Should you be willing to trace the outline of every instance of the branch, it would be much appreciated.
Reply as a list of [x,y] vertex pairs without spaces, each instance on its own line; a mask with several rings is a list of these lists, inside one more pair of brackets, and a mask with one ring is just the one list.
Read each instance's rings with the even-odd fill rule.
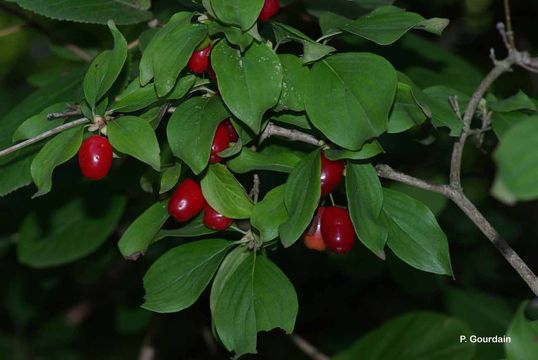
[[22,26],[20,25],[14,25],[0,30],[0,38],[8,36],[12,34],[16,33],[22,29]]
[[314,136],[295,129],[290,129],[278,126],[271,122],[269,122],[262,134],[261,133],[259,142],[260,144],[264,141],[272,136],[277,136],[285,138],[292,141],[297,141],[302,142],[316,146],[320,146],[324,145],[324,141],[318,139]]
[[260,180],[259,175],[255,173],[253,176],[253,185],[251,190],[249,194],[249,196],[253,201],[255,205],[258,201],[259,196],[260,192]]
[[331,360],[328,356],[324,354],[310,343],[300,336],[294,333],[289,335],[290,339],[297,347],[309,357],[314,360]]
[[496,79],[505,72],[510,71],[511,67],[515,62],[515,59],[509,55],[505,60],[496,62],[494,68],[487,74],[473,94],[464,114],[463,119],[463,127],[458,141],[454,144],[451,161],[450,180],[451,186],[455,188],[461,188],[461,165],[464,147],[468,136],[471,131],[471,123],[480,102],[484,95]]
[[446,197],[450,197],[454,189],[447,185],[437,185],[429,183],[425,181],[400,172],[393,169],[389,166],[384,164],[380,164],[375,167],[379,177],[403,183],[411,186],[429,191],[435,192],[443,195]]
[[511,13],[510,8],[510,1],[508,0],[504,0],[505,22],[506,20],[507,33],[506,31],[507,38],[508,48],[514,49],[516,48],[515,43],[515,39],[513,30],[512,25]]
[[0,151],[0,158],[24,148],[42,140],[56,134],[68,129],[84,124],[91,122],[86,118],[81,118],[57,127],[22,142]]

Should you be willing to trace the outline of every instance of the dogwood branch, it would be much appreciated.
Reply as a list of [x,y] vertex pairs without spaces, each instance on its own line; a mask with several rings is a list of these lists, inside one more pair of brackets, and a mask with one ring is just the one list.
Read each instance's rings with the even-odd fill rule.
[[[470,200],[466,197],[461,186],[455,186],[451,184],[433,184],[423,180],[398,171],[385,164],[380,164],[375,167],[379,177],[403,183],[418,188],[438,193],[453,201],[488,239],[497,248],[501,254],[516,271],[527,284],[536,296],[538,296],[538,278],[528,266],[521,258],[500,235]],[[318,145],[322,144],[322,141],[309,134],[303,133],[298,130],[293,130],[280,127],[270,123],[264,132],[268,132],[271,135],[277,135],[292,141],[301,141],[309,144]],[[481,88],[478,92],[482,93],[483,89]],[[466,133],[464,140],[469,133]]]
[[316,146],[320,146],[324,145],[324,141],[318,139],[314,136],[295,129],[290,129],[278,126],[271,122],[269,122],[265,129],[260,136],[259,144],[260,143],[273,136],[283,137],[292,141],[297,141],[302,142]]
[[72,121],[47,131],[36,136],[19,143],[10,147],[0,151],[0,158],[10,154],[40,141],[68,129],[85,124],[90,122],[90,120],[86,118],[82,118],[77,120]]
[[324,354],[301,336],[294,333],[289,335],[292,342],[304,353],[309,357],[314,360],[331,360],[328,356]]

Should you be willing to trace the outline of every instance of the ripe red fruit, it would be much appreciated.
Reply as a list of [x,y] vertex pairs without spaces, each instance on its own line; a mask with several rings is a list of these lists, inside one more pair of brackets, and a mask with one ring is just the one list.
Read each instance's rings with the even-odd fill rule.
[[303,241],[306,247],[309,249],[320,251],[324,251],[326,248],[321,231],[321,219],[323,215],[325,208],[323,207],[319,207],[315,215],[309,228],[305,233],[303,237]]
[[265,0],[264,5],[258,18],[260,21],[265,22],[269,20],[279,12],[280,6],[279,0]]
[[343,208],[332,206],[334,207],[326,207],[321,218],[321,232],[326,246],[330,250],[338,254],[342,254],[349,251],[354,247],[355,241],[355,231],[347,210]]
[[345,164],[343,160],[332,161],[326,158],[322,151],[321,156],[321,196],[327,195],[336,189],[342,180],[345,166]]
[[230,142],[236,142],[239,140],[239,136],[230,120],[231,119],[225,119],[223,123],[226,128]]
[[210,229],[218,231],[222,231],[228,228],[232,223],[233,219],[228,218],[213,209],[210,205],[206,203],[204,207],[204,211],[203,220],[204,225]]
[[187,65],[190,71],[195,74],[202,74],[209,69],[209,64],[210,54],[212,47],[210,45],[202,50],[193,52],[191,56]]
[[100,180],[106,176],[112,164],[113,152],[112,147],[107,138],[97,135],[92,135],[83,141],[79,151],[79,166],[84,176],[89,179],[94,180]]
[[205,203],[205,199],[198,183],[191,179],[185,179],[177,186],[168,203],[168,211],[171,216],[179,222],[185,222],[196,216],[202,209]]
[[209,161],[211,163],[216,163],[221,161],[223,159],[217,154],[226,149],[227,149],[230,143],[230,140],[227,128],[224,122],[221,122],[218,126],[216,130],[211,149],[211,153]]

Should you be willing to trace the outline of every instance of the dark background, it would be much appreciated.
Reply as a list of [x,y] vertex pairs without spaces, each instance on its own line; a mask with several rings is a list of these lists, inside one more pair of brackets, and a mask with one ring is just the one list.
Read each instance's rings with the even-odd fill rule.
[[[139,308],[143,295],[141,278],[150,264],[167,249],[179,243],[182,239],[170,239],[153,246],[145,258],[135,263],[124,261],[116,247],[119,233],[154,199],[140,190],[139,179],[142,169],[136,162],[126,161],[120,173],[110,177],[106,183],[129,195],[129,204],[116,234],[96,252],[82,260],[56,268],[37,270],[18,264],[15,249],[19,226],[30,210],[46,211],[54,206],[54,199],[69,196],[82,188],[75,162],[56,171],[53,192],[39,200],[29,200],[35,189],[31,186],[0,199],[0,359],[135,359],[146,337],[152,336],[160,359],[224,359],[228,356],[211,338],[211,325],[207,291],[191,309],[176,314],[155,315]],[[290,278],[298,293],[300,308],[295,331],[328,354],[338,353],[363,334],[397,315],[413,310],[433,310],[460,317],[481,335],[503,335],[518,304],[532,295],[525,284],[488,241],[455,206],[438,196],[386,183],[420,198],[432,208],[449,239],[455,279],[415,271],[390,254],[384,263],[359,244],[349,255],[337,256],[309,251],[298,242],[292,249],[275,251],[271,256]],[[415,32],[390,47],[381,47],[362,42],[331,41],[340,50],[381,52],[398,70],[405,71],[422,87],[444,84],[469,93],[491,66],[488,54],[492,46],[502,58],[504,50],[494,24],[503,19],[502,1],[489,0],[438,0],[430,1],[408,0],[395,4],[428,17],[446,17],[452,21],[441,38]],[[12,3],[0,1],[0,29],[27,22],[20,31],[0,38],[0,113],[6,113],[37,86],[57,74],[83,64],[62,51],[62,43],[74,43],[92,53],[111,45],[107,27],[53,21],[22,11]],[[496,171],[490,155],[498,142],[493,134],[488,134],[480,149],[470,142],[464,160],[464,187],[469,196],[531,267],[538,270],[537,222],[538,214],[536,203],[523,203],[513,207],[503,205],[488,194]],[[384,136],[381,140],[387,153],[379,159],[405,171],[439,181],[446,179],[452,140],[445,131],[425,125],[403,135]],[[512,13],[518,46],[532,52],[538,43],[536,27],[537,1],[514,1]],[[306,359],[282,332],[274,331],[258,337],[260,359]],[[496,96],[514,95],[520,87],[532,98],[538,91],[538,79],[519,69],[499,80],[494,89]],[[300,2],[292,2],[279,17],[315,38],[320,35],[316,20]],[[180,2],[154,0],[154,9],[158,18],[166,20]],[[476,359],[503,358],[502,346],[480,346]],[[146,24],[120,28],[130,42],[146,27]],[[282,177],[262,173],[263,192],[282,181]],[[463,65],[448,57],[447,53],[457,54],[469,63]],[[490,302],[498,305],[494,314],[487,313]],[[477,301],[477,293],[486,294],[486,302]],[[481,305],[486,308],[485,314],[476,314]],[[299,50],[292,46],[287,51]]]

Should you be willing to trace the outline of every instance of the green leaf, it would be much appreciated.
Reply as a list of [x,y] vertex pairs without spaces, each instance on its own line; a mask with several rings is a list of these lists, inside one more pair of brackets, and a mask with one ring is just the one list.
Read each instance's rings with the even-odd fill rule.
[[410,265],[420,270],[443,275],[452,275],[448,244],[446,236],[438,224],[431,210],[422,203],[402,193],[384,188],[384,196],[383,211],[388,229],[388,238],[387,243],[391,250],[401,259]]
[[50,113],[57,112],[62,112],[66,110],[66,102],[62,102],[51,105],[36,115],[32,116],[22,123],[15,131],[13,135],[13,143],[31,138],[56,127],[62,125],[66,118],[53,119],[49,120],[46,116]]
[[298,310],[297,296],[292,284],[282,271],[263,255],[250,254],[239,265],[227,267],[236,269],[221,286],[222,290],[216,300],[213,314],[216,330],[225,347],[230,351],[234,351],[236,358],[247,353],[256,353],[256,333],[260,331],[268,331],[278,327],[290,334],[293,330]]
[[144,277],[145,301],[142,307],[149,310],[161,313],[170,313],[179,311],[189,307],[196,301],[202,292],[207,286],[232,243],[222,239],[213,239],[196,241],[179,246],[170,250],[160,257],[149,269]]
[[289,110],[294,111],[304,111],[304,96],[308,79],[309,72],[308,67],[304,66],[303,65],[299,57],[288,54],[281,54],[279,56],[283,71],[283,76],[282,91],[277,105],[275,109],[277,111]]
[[165,200],[156,203],[143,212],[129,227],[124,233],[118,242],[118,246],[121,253],[125,258],[135,260],[146,252],[154,237],[169,217],[167,206],[169,200]]
[[385,260],[385,254],[384,249],[388,236],[388,232],[380,218],[383,202],[383,192],[380,181],[374,168],[371,164],[360,164],[348,162],[346,168],[346,176],[345,180],[348,205],[350,216],[356,232],[361,242],[377,256]]
[[112,19],[116,24],[123,25],[132,24],[150,20],[152,16],[151,12],[147,11],[150,7],[150,0],[131,0],[127,2],[123,0],[49,0],[45,1],[41,0],[7,0],[15,2],[23,8],[53,19],[88,23],[107,24],[108,19]]
[[[398,182],[393,182],[389,184],[389,188],[396,191],[401,192],[421,202],[429,208],[435,216],[439,216],[446,207],[449,201],[446,197],[440,194]],[[420,175],[428,181],[432,183],[443,183],[446,179],[442,176],[425,173]]]
[[154,236],[153,242],[161,240],[168,237],[179,238],[184,238],[197,237],[216,233],[216,231],[207,228],[203,222],[203,214],[201,214],[181,227],[176,229],[162,229]]
[[517,94],[503,100],[495,102],[488,102],[488,107],[492,110],[496,112],[510,112],[518,110],[523,110],[536,111],[537,109],[535,104],[525,93],[520,90]]
[[128,52],[126,40],[116,27],[113,21],[109,21],[108,26],[114,38],[114,46],[113,50],[107,50],[98,55],[92,62],[85,76],[83,84],[85,97],[91,108],[94,108],[96,104],[107,92],[112,86],[120,74],[126,60]]
[[529,115],[521,111],[515,111],[511,112],[505,112],[507,113],[496,112],[492,113],[491,122],[493,130],[501,142],[503,140],[505,135],[511,127],[521,122],[532,118],[536,121],[538,121],[538,116],[534,115]]
[[393,106],[389,118],[388,133],[397,133],[402,132],[417,125],[422,124],[426,119],[426,117],[431,117],[431,112],[429,108],[426,104],[426,95],[405,75],[401,73],[398,73],[398,88]]
[[224,23],[238,26],[245,31],[249,30],[255,23],[261,11],[264,4],[264,0],[211,0],[211,7],[215,14],[218,20]]
[[336,51],[335,48],[315,41],[310,38],[300,31],[288,25],[276,22],[273,22],[272,25],[277,44],[284,44],[291,41],[297,42],[303,45],[303,53],[302,60],[303,64],[309,64],[315,62]]
[[229,117],[229,113],[223,103],[220,97],[214,96],[212,97],[198,97],[192,98],[179,105],[169,121],[167,128],[168,141],[173,154],[181,159],[192,169],[195,174],[200,174],[207,166],[209,159],[212,145],[216,130],[219,123]]
[[535,149],[538,145],[538,122],[536,117],[531,117],[526,120],[520,121],[511,127],[503,137],[503,141],[501,142],[494,155],[498,168],[498,175],[509,191],[519,200],[530,200],[538,198],[538,154]]
[[221,164],[214,164],[208,167],[207,172],[201,181],[201,187],[204,196],[209,205],[224,216],[234,219],[243,219],[250,218],[252,211],[253,205],[250,199],[247,195],[244,188],[230,172],[226,167]]
[[289,247],[297,241],[310,222],[318,205],[321,193],[321,186],[320,182],[321,168],[320,152],[318,150],[311,153],[300,162],[290,174],[286,183],[284,200],[289,216],[288,220],[279,227],[279,232],[282,243],[285,247]]
[[52,138],[39,152],[31,163],[31,174],[34,182],[39,190],[33,196],[34,198],[49,193],[52,187],[52,174],[56,166],[63,164],[77,154],[82,142],[83,126],[77,126],[77,127],[66,130]]
[[362,37],[381,45],[390,45],[399,39],[410,30],[414,28],[431,32],[439,35],[449,22],[447,19],[440,19],[436,18],[427,20],[418,14],[405,11],[397,7],[391,6],[384,6],[376,9],[369,14],[361,17],[355,20],[350,20],[334,14],[325,14],[323,21],[326,23],[330,22],[333,26],[331,27],[348,33]]
[[254,151],[245,147],[238,156],[228,161],[227,164],[230,170],[236,173],[245,173],[257,170],[266,170],[290,173],[303,157],[304,153],[292,150],[287,147],[278,145],[270,145],[259,151]]
[[253,43],[249,49],[243,54],[238,50],[233,48],[225,41],[220,41],[213,50],[211,56],[213,67],[217,75],[219,90],[225,103],[233,114],[252,129],[256,133],[260,132],[263,114],[269,109],[276,105],[280,96],[283,77],[282,68],[278,57],[273,50],[263,43]]
[[371,158],[375,156],[384,152],[383,148],[381,146],[378,141],[372,141],[372,142],[364,144],[361,149],[357,151],[353,151],[342,149],[331,149],[325,150],[325,156],[330,160],[339,160],[343,159],[358,160],[363,160]]
[[309,117],[313,124],[317,128],[334,143],[349,150],[359,150],[364,142],[385,132],[387,128],[388,116],[396,92],[397,84],[396,72],[390,63],[382,57],[369,53],[345,53],[332,56],[315,64],[310,73],[305,100],[306,109]]
[[160,151],[158,142],[154,131],[147,121],[134,116],[125,116],[108,123],[107,128],[107,133],[112,146],[117,150],[121,152],[132,156],[149,165],[159,172],[160,168]]
[[459,136],[463,127],[463,123],[456,115],[449,102],[449,97],[457,96],[461,111],[465,109],[470,98],[466,94],[451,88],[444,86],[434,86],[425,89],[423,91],[426,96],[426,102],[432,113],[432,124],[436,127],[446,127],[450,129],[450,136]]
[[[157,95],[155,88],[153,84],[149,84],[143,87],[140,86],[140,81],[137,77],[123,93],[119,95],[116,101],[112,105],[109,110],[120,112],[134,112],[145,108],[161,100]],[[188,75],[183,77],[179,78],[171,92],[163,99],[174,100],[183,98],[193,86],[196,80],[195,75]]]
[[232,26],[226,26],[220,23],[216,22],[210,22],[208,25],[210,37],[220,33],[224,33],[228,42],[239,47],[243,53],[250,45],[251,45],[254,39],[249,33],[243,31],[239,28]]
[[169,191],[177,184],[181,174],[181,163],[175,163],[174,165],[164,168],[161,174],[160,179],[159,194],[165,193]]
[[333,357],[334,360],[354,360],[360,358],[371,360],[416,360],[420,359],[437,360],[470,360],[474,358],[475,344],[469,342],[459,342],[459,337],[463,335],[469,338],[471,331],[462,321],[439,314],[427,312],[412,312],[398,317],[388,322],[367,334],[356,342],[348,349]]
[[170,20],[152,39],[143,53],[140,63],[140,79],[141,85],[146,85],[153,77],[158,96],[163,97],[167,95],[174,87],[180,73],[185,67],[193,52],[197,47],[207,36],[207,26],[200,24],[192,24],[190,21],[193,15],[192,13],[181,12],[174,15]]
[[[35,268],[42,268],[60,265],[77,260],[90,254],[100,247],[116,228],[125,207],[126,202],[124,198],[119,196],[99,193],[88,193],[81,197],[72,198],[51,210],[49,201],[45,211],[40,212],[32,212],[24,221],[20,230],[20,239],[17,245],[17,254],[20,262]],[[92,197],[92,201],[98,201],[101,206],[97,212],[88,205],[89,200],[88,196]]]
[[281,123],[296,126],[303,129],[311,130],[312,127],[306,113],[300,112],[302,113],[286,112],[282,112],[272,116],[272,120]]
[[[22,123],[30,117],[39,113],[52,104],[62,101],[73,101],[80,100],[82,93],[80,85],[83,77],[83,68],[72,71],[66,75],[60,76],[38,90],[32,93],[0,119],[2,130],[0,133],[0,148],[4,149],[12,145],[12,139],[14,132]],[[42,142],[28,147],[6,156],[0,158],[0,196],[3,196],[23,186],[29,185],[32,181],[30,169],[32,160],[34,156],[44,143]]]
[[178,12],[170,18],[167,24],[151,35],[149,42],[145,45],[139,65],[139,77],[140,83],[143,87],[150,82],[154,77],[154,58],[158,57],[164,42],[169,33],[180,28],[186,27],[190,24],[193,14],[188,12]]
[[246,259],[253,254],[245,247],[239,246],[229,252],[220,265],[212,284],[210,295],[210,305],[211,313],[214,314],[216,306],[224,288],[229,279],[235,272],[238,266],[242,264]]
[[536,354],[538,351],[538,343],[535,341],[538,336],[538,321],[531,321],[525,318],[525,309],[529,302],[525,301],[519,307],[507,331],[507,336],[511,338],[510,342],[505,343],[505,349],[507,357],[507,360],[528,360],[530,354]]
[[260,237],[262,241],[269,241],[278,237],[278,232],[279,226],[285,222],[288,217],[288,213],[284,203],[285,185],[281,185],[273,189],[266,194],[263,200],[255,204],[252,214],[251,221],[252,226],[260,231]]

